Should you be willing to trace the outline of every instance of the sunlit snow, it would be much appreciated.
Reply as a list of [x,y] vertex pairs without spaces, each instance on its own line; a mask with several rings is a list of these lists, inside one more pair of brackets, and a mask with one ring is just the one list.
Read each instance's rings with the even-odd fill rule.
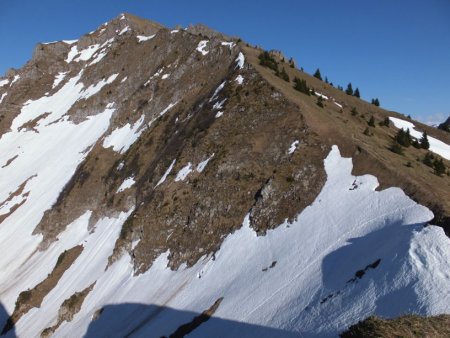
[[[447,144],[439,140],[428,135],[427,137],[429,141],[430,146],[429,150],[439,155],[448,160],[450,160],[450,145]],[[414,124],[408,121],[403,120],[398,118],[390,117],[389,118],[392,122],[396,128],[409,129],[411,136],[419,140],[423,136],[423,132],[416,130]]]

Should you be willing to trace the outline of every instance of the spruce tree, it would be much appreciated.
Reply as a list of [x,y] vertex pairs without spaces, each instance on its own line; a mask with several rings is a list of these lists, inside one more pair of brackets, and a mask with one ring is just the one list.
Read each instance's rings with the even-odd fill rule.
[[397,133],[397,134],[395,137],[395,141],[399,144],[405,147],[409,147],[411,144],[411,139],[409,131],[409,129],[406,130],[406,131],[401,128]]
[[420,144],[421,148],[425,149],[429,149],[430,145],[427,137],[427,133],[425,132],[424,131],[420,140]]
[[375,127],[375,120],[373,116],[372,115],[369,121],[368,120],[368,125],[371,127]]
[[353,84],[349,83],[345,92],[347,95],[353,95],[353,90],[352,85]]
[[313,76],[319,79],[320,80],[322,80],[321,73],[320,74],[320,69],[318,68],[314,74]]
[[354,92],[354,96],[358,98],[360,98],[360,93],[358,88],[356,88]]
[[294,89],[303,93],[307,95],[310,95],[310,90],[306,83],[306,81],[302,79],[295,77],[293,81],[294,81]]
[[380,106],[380,102],[379,102],[378,98],[374,98],[376,99],[372,99],[371,102],[373,104],[376,106]]

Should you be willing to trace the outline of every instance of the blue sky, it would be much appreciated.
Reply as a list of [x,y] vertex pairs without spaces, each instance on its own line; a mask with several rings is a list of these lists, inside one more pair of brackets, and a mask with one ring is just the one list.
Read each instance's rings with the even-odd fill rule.
[[299,66],[311,73],[317,68],[335,84],[346,86],[348,82],[359,88],[363,99],[379,98],[383,107],[423,120],[441,120],[450,115],[450,0],[318,0],[236,1],[177,0],[165,1],[135,0],[70,0],[0,0],[0,75],[11,67],[19,68],[31,57],[34,46],[39,42],[76,38],[123,12],[128,12],[172,27],[178,24],[185,26],[192,23],[202,23],[227,34],[241,37],[245,41],[262,46],[266,49],[278,49],[295,58]]

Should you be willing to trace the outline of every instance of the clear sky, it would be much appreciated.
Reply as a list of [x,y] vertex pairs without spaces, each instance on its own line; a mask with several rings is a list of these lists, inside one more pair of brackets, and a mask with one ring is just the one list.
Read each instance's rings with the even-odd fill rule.
[[363,99],[379,98],[382,106],[425,121],[443,121],[450,113],[450,0],[328,0],[257,0],[253,1],[237,0],[218,1],[210,0],[172,0],[168,1],[130,0],[0,0],[0,74],[4,74],[7,69],[20,67],[30,58],[35,44],[41,42],[76,38],[125,11],[158,22],[170,27],[180,24],[184,27],[192,23],[203,23],[217,30],[265,48],[282,50],[286,56],[295,58],[299,66],[311,73],[317,68],[335,84],[346,86],[348,82],[359,88]]

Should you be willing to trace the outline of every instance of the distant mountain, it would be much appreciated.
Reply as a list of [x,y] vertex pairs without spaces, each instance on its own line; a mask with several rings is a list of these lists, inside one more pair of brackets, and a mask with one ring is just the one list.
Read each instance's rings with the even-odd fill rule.
[[440,124],[439,124],[438,128],[448,132],[450,132],[450,116],[448,117],[446,121]]
[[427,316],[450,313],[450,176],[450,135],[356,97],[296,68],[295,62],[277,51],[265,51],[201,25],[174,29],[124,13],[77,40],[37,44],[31,60],[21,69],[12,71],[0,79],[0,274],[1,329],[4,336],[35,337],[129,337],[334,337],[356,323],[372,315],[391,318],[406,314]]

